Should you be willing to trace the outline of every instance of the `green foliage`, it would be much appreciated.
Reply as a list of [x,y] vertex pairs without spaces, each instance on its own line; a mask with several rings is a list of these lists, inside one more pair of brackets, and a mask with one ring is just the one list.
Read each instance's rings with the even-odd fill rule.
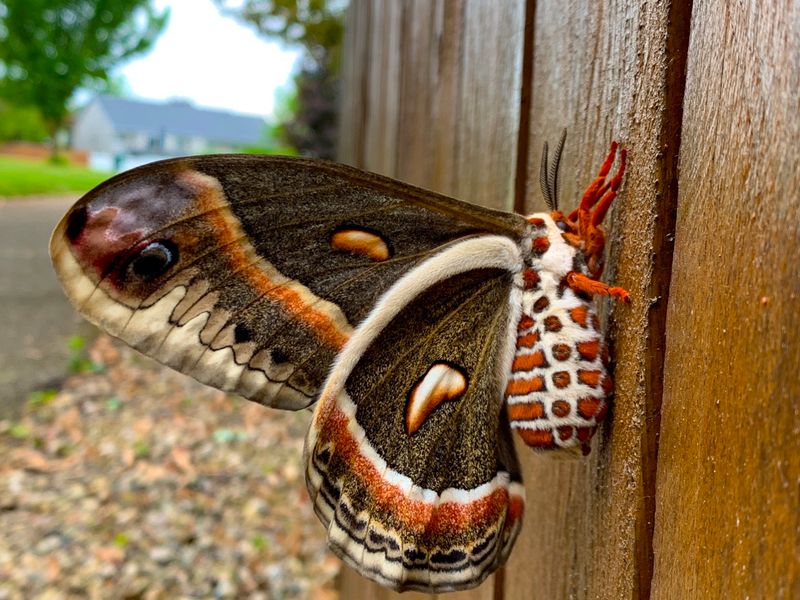
[[238,150],[239,151],[245,154],[266,155],[296,156],[298,153],[295,148],[284,144],[277,144],[275,145],[271,145],[245,146]]
[[47,388],[49,389],[38,390],[31,392],[28,396],[26,403],[29,408],[33,410],[44,407],[51,403],[53,399],[57,396],[59,390]]
[[232,443],[244,441],[248,438],[245,432],[224,428],[218,428],[213,433],[213,439],[219,443]]
[[240,151],[244,153],[251,154],[280,155],[297,155],[297,150],[292,146],[287,144],[285,140],[283,123],[275,124],[265,125],[260,142],[256,145],[242,147]]
[[68,339],[68,368],[69,372],[74,374],[90,372],[102,372],[105,368],[104,364],[96,363],[85,356],[86,339],[76,334]]
[[274,96],[274,105],[273,112],[276,118],[281,122],[288,120],[298,111],[298,98],[297,89],[292,83],[288,82],[276,89]]
[[133,446],[134,454],[137,459],[145,459],[150,457],[151,453],[151,449],[147,441],[141,439],[134,442]]
[[87,88],[99,95],[105,95],[123,98],[133,95],[132,89],[126,77],[120,73],[109,75],[108,79],[97,82],[98,83]]
[[76,335],[69,338],[67,342],[68,350],[68,369],[70,373],[80,373],[89,371],[91,363],[84,355],[84,352],[86,343],[85,339],[81,336]]
[[[243,0],[214,0],[222,10],[253,26],[265,36],[277,38],[289,44],[303,46],[305,55],[295,79],[295,93],[291,98],[290,115],[277,114],[281,122],[278,132],[284,140],[301,154],[325,158],[334,158],[338,133],[338,87],[344,26],[343,17],[347,2],[343,0]],[[279,107],[284,98],[277,98]]]
[[63,154],[54,154],[49,157],[48,161],[50,165],[59,166],[66,166],[70,165],[70,161],[68,157]]
[[11,425],[11,426],[8,430],[8,434],[12,437],[19,440],[23,440],[28,438],[33,434],[30,430],[24,423],[19,422]]
[[109,177],[108,173],[97,172],[81,167],[57,165],[37,161],[11,158],[0,156],[0,197],[9,196],[22,196],[34,194],[42,194],[76,192],[84,193]]
[[157,14],[150,4],[151,0],[5,0],[0,6],[0,74],[2,78],[0,93],[12,103],[22,106],[35,106],[39,111],[53,140],[57,131],[64,125],[68,114],[68,103],[77,89],[108,80],[110,71],[123,60],[149,49],[165,25],[168,12]]
[[32,106],[16,106],[0,98],[0,141],[24,141],[40,142],[44,141],[48,134],[45,122],[37,108]]
[[267,36],[280,39],[289,44],[303,46],[318,66],[326,66],[334,71],[338,72],[344,28],[343,23],[343,14],[348,2],[344,0],[244,0],[215,0],[216,4],[226,13],[232,14],[241,20],[251,24],[260,32]]
[[338,137],[338,102],[339,80],[338,73],[312,63],[305,63],[295,78],[298,97],[297,101],[298,109],[293,118],[283,122],[285,139],[298,150],[300,154],[327,159],[334,159]]
[[256,551],[260,552],[264,550],[269,546],[269,542],[262,534],[258,533],[252,538],[251,543],[253,547]]

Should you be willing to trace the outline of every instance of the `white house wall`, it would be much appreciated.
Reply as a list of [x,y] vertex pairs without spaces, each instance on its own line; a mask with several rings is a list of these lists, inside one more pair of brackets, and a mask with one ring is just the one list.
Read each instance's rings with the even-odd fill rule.
[[112,122],[107,115],[99,102],[94,101],[83,110],[79,112],[75,119],[72,130],[72,144],[74,148],[91,152],[96,152],[113,154],[122,150],[117,140]]

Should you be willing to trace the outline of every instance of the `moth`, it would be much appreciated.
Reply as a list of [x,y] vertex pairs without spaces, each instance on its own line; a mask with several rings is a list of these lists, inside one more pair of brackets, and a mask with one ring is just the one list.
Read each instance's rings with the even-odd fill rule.
[[243,155],[216,155],[182,158],[153,163],[113,177],[81,198],[58,223],[50,243],[51,258],[68,298],[85,317],[142,352],[205,383],[271,407],[294,410],[315,406],[304,452],[306,485],[334,552],[363,575],[395,590],[450,591],[476,586],[505,561],[523,522],[524,493],[511,430],[533,449],[583,454],[606,412],[613,385],[607,370],[608,354],[592,299],[600,294],[628,300],[625,290],[602,283],[604,235],[601,223],[620,186],[626,161],[623,149],[615,175],[609,175],[617,153],[616,142],[573,213],[560,213],[557,204],[558,168],[564,137],[549,167],[545,146],[540,182],[550,210],[525,217],[479,207],[347,166],[308,159]]

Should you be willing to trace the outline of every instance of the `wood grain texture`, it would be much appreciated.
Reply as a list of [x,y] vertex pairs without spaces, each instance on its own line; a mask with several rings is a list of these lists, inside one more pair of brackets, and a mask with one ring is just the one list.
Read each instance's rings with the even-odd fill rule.
[[757,2],[723,3],[696,0],[687,77],[673,286],[669,301],[662,428],[658,470],[653,598],[800,598],[800,261],[800,3],[786,0],[765,5]]
[[629,150],[629,167],[622,193],[607,218],[609,257],[605,278],[628,289],[634,302],[627,306],[604,302],[604,318],[616,358],[614,407],[588,461],[562,462],[520,450],[523,456],[527,498],[524,531],[506,568],[505,598],[647,598],[652,567],[653,503],[666,303],[658,299],[668,294],[671,258],[670,238],[676,201],[676,169],[683,77],[689,19],[686,3],[574,2],[536,1],[527,196],[527,210],[544,210],[538,183],[539,152],[545,139],[555,142],[563,126],[569,130],[561,177],[561,204],[566,211],[575,207],[586,184],[592,179],[613,138]]
[[[352,61],[345,71],[342,138],[340,160],[481,205],[509,210],[513,205],[514,183],[525,12],[525,0],[490,3],[479,0],[411,0],[403,3],[357,0],[350,4],[344,62]],[[401,597],[363,579],[350,569],[343,569],[340,588],[342,598],[383,599]],[[477,589],[445,596],[456,600],[490,600],[500,596],[495,586],[502,583],[493,575]],[[403,599],[432,596],[405,592]],[[361,90],[347,91],[356,85]]]
[[389,3],[361,0],[350,5],[345,50],[344,93],[340,160],[478,204],[510,210],[513,205],[515,159],[525,11],[525,1],[519,0],[496,5],[478,0],[429,1],[417,0],[401,3]]

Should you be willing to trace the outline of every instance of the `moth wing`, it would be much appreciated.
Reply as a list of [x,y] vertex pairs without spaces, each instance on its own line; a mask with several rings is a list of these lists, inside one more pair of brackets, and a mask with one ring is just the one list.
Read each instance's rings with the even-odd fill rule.
[[451,591],[475,586],[505,561],[521,524],[524,496],[503,399],[516,336],[521,290],[513,284],[514,270],[521,265],[520,253],[508,238],[488,236],[463,241],[430,258],[395,283],[349,341],[323,387],[305,445],[307,485],[318,516],[327,526],[330,547],[344,560],[368,578],[398,590],[415,589],[430,592]]
[[119,175],[92,190],[72,207],[53,232],[50,249],[56,271],[69,298],[84,316],[142,352],[205,383],[274,407],[297,409],[312,404],[333,360],[376,301],[392,284],[425,259],[463,238],[496,233],[520,241],[526,225],[521,216],[483,209],[346,166],[314,160],[242,155],[215,155],[158,162]]

